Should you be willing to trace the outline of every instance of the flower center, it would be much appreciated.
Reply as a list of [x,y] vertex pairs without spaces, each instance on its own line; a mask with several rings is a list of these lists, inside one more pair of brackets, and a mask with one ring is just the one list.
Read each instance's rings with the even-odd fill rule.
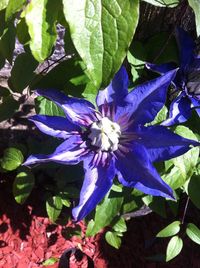
[[106,117],[103,117],[100,121],[94,122],[91,126],[90,130],[90,134],[88,136],[91,141],[91,143],[92,145],[97,147],[102,151],[114,151],[118,149],[119,138],[121,134],[120,127],[117,123],[112,122],[111,120]]

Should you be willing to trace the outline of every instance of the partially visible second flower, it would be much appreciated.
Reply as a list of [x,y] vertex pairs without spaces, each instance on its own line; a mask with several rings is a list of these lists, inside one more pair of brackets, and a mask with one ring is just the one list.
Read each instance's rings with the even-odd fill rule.
[[[179,49],[180,67],[173,81],[175,88],[179,93],[177,97],[173,101],[170,107],[169,114],[169,118],[165,121],[164,121],[163,125],[168,126],[179,123],[185,122],[191,115],[192,108],[193,110],[194,108],[200,117],[200,57],[195,51],[195,44],[191,37],[181,28],[176,28],[176,37]],[[177,66],[173,63],[169,63],[157,65],[148,63],[146,67],[161,74],[164,74],[170,70],[174,69]]]
[[128,77],[125,68],[122,67],[116,75],[110,85],[104,90],[99,92],[96,101],[98,110],[89,102],[85,100],[66,96],[62,93],[55,90],[37,90],[37,94],[46,97],[54,102],[62,108],[67,118],[62,117],[41,115],[36,115],[30,118],[42,132],[65,140],[51,155],[31,155],[23,165],[29,165],[51,161],[66,164],[73,165],[83,161],[85,176],[81,190],[79,204],[72,211],[73,216],[76,221],[83,219],[102,199],[110,189],[116,175],[119,181],[125,186],[134,187],[147,194],[169,198],[173,198],[173,190],[163,181],[152,163],[156,161],[163,161],[180,155],[188,151],[191,145],[196,146],[200,144],[195,141],[187,139],[175,134],[163,126],[151,126],[145,127],[144,125],[152,121],[165,102],[167,89],[172,79],[173,79],[177,71],[171,71],[158,78],[143,84],[128,93]]

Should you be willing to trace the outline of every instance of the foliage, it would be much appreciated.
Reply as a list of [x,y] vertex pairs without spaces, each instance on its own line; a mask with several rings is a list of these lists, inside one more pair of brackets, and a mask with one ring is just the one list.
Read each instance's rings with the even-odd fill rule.
[[[199,12],[200,2],[196,0],[190,0],[186,3],[178,0],[119,0],[115,1],[97,0],[60,0],[56,1],[46,0],[19,1],[11,0],[1,0],[0,5],[0,69],[10,64],[11,71],[5,85],[0,83],[0,122],[13,124],[23,118],[23,108],[26,104],[26,100],[36,88],[54,88],[74,97],[84,98],[94,103],[98,90],[107,87],[123,62],[129,72],[130,89],[156,76],[155,73],[149,72],[145,66],[146,62],[151,62],[159,64],[171,61],[178,64],[178,47],[172,31],[161,32],[153,34],[149,32],[148,39],[140,36],[141,26],[136,28],[143,15],[140,11],[141,5],[153,5],[160,9],[164,8],[172,10],[180,7],[181,10],[189,6],[193,9],[195,17],[197,38],[200,34],[200,17]],[[115,182],[111,190],[86,219],[87,227],[86,236],[93,236],[104,228],[108,226],[105,236],[106,241],[112,246],[116,248],[120,247],[123,235],[127,231],[126,216],[146,206],[166,219],[166,227],[158,232],[157,237],[161,238],[170,239],[166,251],[166,261],[173,259],[181,252],[186,234],[193,242],[200,244],[200,228],[191,222],[185,225],[184,218],[180,220],[177,215],[181,201],[189,198],[198,211],[200,207],[199,193],[200,189],[199,146],[180,156],[155,165],[163,180],[173,189],[176,201],[145,195],[137,190],[124,187]],[[17,203],[24,204],[34,188],[40,187],[44,188],[47,213],[52,222],[56,222],[64,213],[71,220],[70,210],[78,200],[83,178],[83,170],[81,165],[73,166],[66,166],[46,164],[34,167],[31,171],[21,165],[30,153],[50,153],[60,143],[59,139],[35,137],[30,134],[28,140],[22,140],[23,145],[9,140],[4,144],[0,159],[0,172],[12,175],[14,179],[12,192]],[[192,113],[190,120],[181,125],[173,126],[174,132],[186,138],[199,140],[199,118],[197,114]],[[36,96],[34,106],[36,114],[60,116],[65,116],[60,107],[45,98]],[[170,105],[176,96],[176,92],[171,87],[165,105],[148,126],[159,125],[168,118]],[[55,59],[58,34],[57,29],[62,26],[65,31],[63,41],[64,53]],[[51,258],[42,264],[46,266],[57,262],[58,258]],[[22,52],[16,55],[16,39],[22,48]],[[173,214],[174,219],[169,221],[169,211]]]

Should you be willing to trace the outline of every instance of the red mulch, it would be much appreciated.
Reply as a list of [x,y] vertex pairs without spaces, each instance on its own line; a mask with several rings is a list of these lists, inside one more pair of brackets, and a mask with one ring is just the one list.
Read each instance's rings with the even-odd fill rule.
[[[85,227],[83,222],[78,224],[82,231],[82,239],[74,236],[70,239],[66,239],[67,227],[75,227],[71,222],[66,225],[56,225],[51,223],[47,217],[44,204],[40,198],[42,194],[35,190],[25,205],[21,206],[16,203],[10,191],[9,183],[7,180],[0,183],[0,267],[5,268],[29,268],[44,267],[41,263],[52,257],[60,257],[65,250],[76,246],[93,259],[96,268],[140,268],[144,267],[153,268],[162,268],[169,267],[171,268],[200,267],[200,247],[192,242],[186,237],[184,237],[184,247],[182,254],[169,263],[152,262],[147,260],[146,257],[165,252],[166,247],[168,240],[164,239],[155,240],[154,238],[156,233],[170,222],[163,219],[153,213],[147,216],[133,219],[128,222],[128,230],[123,239],[121,248],[117,250],[109,246],[105,241],[103,232],[92,238],[84,238]],[[87,267],[87,262],[86,258],[78,262],[73,255],[70,260],[72,268],[83,268]],[[46,267],[53,268],[58,267],[58,263]]]

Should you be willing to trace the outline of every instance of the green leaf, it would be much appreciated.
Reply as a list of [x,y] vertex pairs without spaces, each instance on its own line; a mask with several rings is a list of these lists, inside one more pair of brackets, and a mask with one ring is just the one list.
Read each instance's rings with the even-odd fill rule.
[[147,206],[155,212],[161,216],[165,218],[166,218],[166,214],[165,199],[164,199],[160,197],[152,196],[148,195],[142,198],[142,199],[145,205]]
[[59,259],[55,257],[52,257],[46,260],[42,263],[43,266],[47,266],[52,265],[59,261]]
[[9,2],[6,9],[6,13],[5,15],[6,21],[10,20],[14,14],[22,9],[24,5],[27,1],[25,0],[9,0]]
[[0,122],[8,119],[12,117],[15,112],[16,112],[19,107],[19,103],[15,100],[13,99],[12,95],[10,95],[3,98],[3,103],[0,104]]
[[69,197],[68,193],[64,192],[60,192],[62,193],[59,193],[59,197],[60,196],[62,200],[62,204],[67,207],[70,207],[71,203],[69,199],[67,198]]
[[200,245],[200,230],[197,226],[192,223],[188,223],[190,224],[187,224],[186,233],[191,240],[196,243]]
[[28,31],[28,27],[26,23],[24,16],[18,23],[16,29],[16,34],[18,39],[20,43],[24,45],[28,43],[30,40],[30,36]]
[[15,170],[15,169],[21,165],[24,159],[22,154],[20,150],[16,149],[17,148],[10,147],[5,150],[3,156],[1,160],[1,167],[6,170],[9,171]]
[[179,0],[143,0],[143,1],[151,4],[155,6],[162,7],[168,7],[172,8],[177,6],[179,4]]
[[35,179],[33,174],[29,171],[24,171],[26,172],[22,172],[18,173],[14,181],[13,186],[13,194],[15,199],[17,203],[22,204],[26,201],[27,198],[30,194],[33,188],[35,183]]
[[187,191],[190,198],[193,203],[194,203],[196,207],[200,209],[200,200],[199,196],[200,192],[200,176],[198,175],[193,175],[189,182],[189,183],[186,190]]
[[[169,173],[163,175],[162,178],[166,183],[170,185],[171,188],[175,190],[176,189],[184,185],[186,181],[190,179],[190,178],[193,174],[195,170],[195,167],[197,163],[199,154],[199,148],[197,147],[192,148],[191,146],[192,149],[191,149],[186,153],[178,157],[172,159],[172,160],[169,162],[174,164],[174,167],[170,169]],[[194,140],[198,140],[195,134],[188,128],[184,126],[177,126],[175,130],[176,133],[186,138]]]
[[84,75],[80,62],[75,60],[73,57],[72,59],[68,59],[60,63],[54,68],[48,72],[45,76],[41,76],[41,74],[38,78],[38,82],[34,84],[33,89],[38,88],[57,88],[57,89],[66,91],[67,94],[78,97],[82,97],[82,93],[88,81],[88,78]]
[[39,97],[35,99],[35,108],[37,113],[39,114],[55,116],[65,116],[63,110],[59,107],[53,102],[43,97],[39,96]]
[[33,55],[37,61],[42,62],[51,54],[57,36],[56,29],[56,21],[58,13],[60,6],[60,1],[36,0],[32,0],[28,5],[26,9],[25,15],[25,19],[29,30],[29,34],[31,38],[30,43],[30,47]]
[[[199,153],[199,147],[194,147],[186,153],[180,156],[173,159],[172,160],[175,166],[179,168],[181,175],[186,180],[190,178],[193,174],[194,172],[194,168],[196,165],[198,161]],[[184,126],[177,126],[175,130],[175,133],[180,135],[186,138],[198,141],[198,140],[195,134],[188,128]]]
[[9,85],[13,91],[20,92],[29,85],[32,81],[35,75],[34,71],[38,65],[38,62],[34,59],[32,55],[26,52],[19,55],[17,57],[14,63],[14,65],[11,71],[11,76],[9,80]]
[[167,262],[171,260],[177,256],[181,251],[183,246],[183,242],[181,238],[177,236],[175,236],[171,238],[168,244],[166,254],[166,260]]
[[123,197],[119,194],[121,193],[112,192],[111,190],[110,195],[106,195],[106,196],[101,204],[97,205],[96,210],[94,222],[95,222],[92,232],[90,235],[90,236],[94,235],[98,232],[103,228],[111,223],[114,218],[115,217],[116,217],[120,210],[123,202]]
[[175,221],[173,222],[160,231],[156,236],[157,237],[168,237],[173,236],[179,232],[180,230],[180,223],[181,225],[180,221]]
[[98,88],[101,84],[104,88],[108,84],[122,63],[134,34],[138,22],[139,12],[139,0],[130,0],[99,0],[95,1],[91,0],[80,0],[76,1],[72,0],[63,0],[64,12],[65,17],[69,25],[72,39],[76,49],[81,57],[87,68],[86,72],[93,83]]
[[193,10],[195,14],[196,30],[198,38],[200,34],[200,11],[199,13],[200,9],[200,1],[198,0],[188,0],[188,2],[190,6]]
[[134,84],[137,83],[137,82],[142,75],[146,60],[146,53],[145,48],[143,43],[138,41],[133,41],[128,52],[127,57],[128,62],[131,64],[131,68],[132,80]]
[[9,0],[1,0],[0,3],[0,10],[2,10],[7,7]]
[[114,247],[114,248],[119,249],[121,245],[121,238],[117,236],[117,234],[113,232],[109,231],[107,233],[106,231],[105,238],[108,243],[109,244]]
[[163,107],[158,113],[152,122],[151,122],[147,125],[152,125],[159,124],[165,120],[167,118],[168,110],[166,106],[163,106]]
[[112,226],[113,230],[117,232],[121,232],[122,233],[127,231],[127,228],[125,219],[121,217],[122,218],[118,218],[120,219]]
[[7,26],[9,27],[4,30],[3,34],[0,39],[0,54],[2,54],[2,56],[8,60],[11,65],[12,65],[13,53],[13,51],[15,47],[15,40],[16,30],[12,22]]
[[60,214],[63,206],[61,197],[59,196],[52,196],[48,198],[46,202],[46,208],[48,216],[52,222],[55,222]]
[[87,225],[86,236],[87,237],[92,236],[94,225],[95,224],[94,220],[90,220]]

